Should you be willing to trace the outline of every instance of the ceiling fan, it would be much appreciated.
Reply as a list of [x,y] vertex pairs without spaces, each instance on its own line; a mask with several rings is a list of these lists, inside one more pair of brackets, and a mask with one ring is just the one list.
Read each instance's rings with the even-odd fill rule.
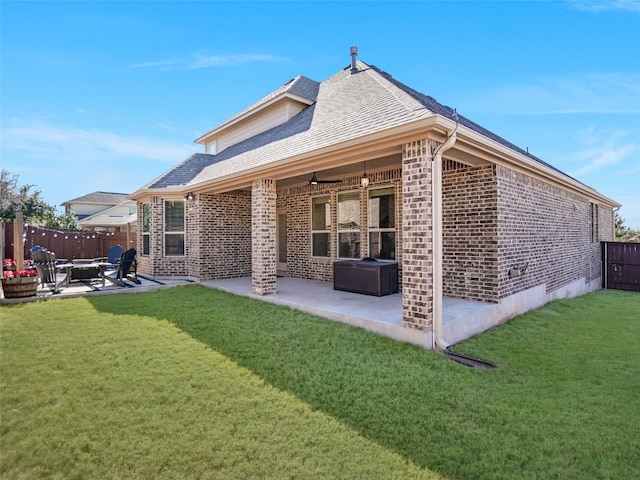
[[316,177],[316,172],[314,172],[309,182],[309,184],[313,185],[322,184],[338,183],[342,183],[342,180],[337,179],[335,180],[318,180],[317,175]]

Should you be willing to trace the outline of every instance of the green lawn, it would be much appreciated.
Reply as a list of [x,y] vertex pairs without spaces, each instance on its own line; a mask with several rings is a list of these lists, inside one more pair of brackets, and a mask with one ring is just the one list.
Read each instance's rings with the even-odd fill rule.
[[576,299],[555,302],[458,346],[455,350],[483,357],[499,364],[498,370],[473,370],[446,360],[442,355],[268,303],[237,297],[196,285],[149,293],[62,300],[2,307],[0,329],[0,478],[369,478],[528,479],[640,479],[640,294],[627,292],[603,291]]

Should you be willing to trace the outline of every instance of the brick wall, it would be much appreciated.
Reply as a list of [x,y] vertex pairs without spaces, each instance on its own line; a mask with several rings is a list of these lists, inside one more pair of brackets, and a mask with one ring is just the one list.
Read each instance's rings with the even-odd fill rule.
[[[590,203],[588,199],[502,166],[497,166],[499,241],[499,297],[503,298],[534,286],[545,284],[547,294],[582,278],[588,281],[600,275],[599,243],[590,241]],[[598,227],[599,234],[608,239],[612,237],[611,210],[601,206],[597,208],[600,221]],[[528,265],[525,275],[511,278],[508,271],[512,268]]]
[[453,162],[444,162],[442,183],[443,203],[443,293],[446,297],[493,302],[498,302],[498,231],[497,218],[498,202],[495,166],[471,167]]
[[212,195],[199,195],[193,204],[193,208],[189,207],[188,232],[187,242],[190,252],[188,266],[189,275],[204,280],[249,276],[251,272],[251,191],[233,191],[227,193]]

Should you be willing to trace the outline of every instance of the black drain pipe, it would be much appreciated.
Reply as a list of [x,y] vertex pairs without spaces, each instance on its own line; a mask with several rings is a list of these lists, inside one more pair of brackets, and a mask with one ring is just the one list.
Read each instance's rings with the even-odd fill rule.
[[453,361],[469,367],[475,368],[490,369],[496,369],[497,365],[489,361],[476,358],[467,355],[455,353],[451,351],[451,347],[449,345],[443,352],[447,358]]

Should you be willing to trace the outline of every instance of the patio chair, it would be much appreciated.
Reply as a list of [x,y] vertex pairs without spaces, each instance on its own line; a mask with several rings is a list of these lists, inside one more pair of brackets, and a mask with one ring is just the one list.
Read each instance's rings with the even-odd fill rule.
[[[137,261],[136,256],[137,254],[136,249],[132,248],[122,253],[119,264],[117,270],[117,278],[121,281],[125,279],[132,281],[138,284],[142,283],[137,279]],[[132,272],[133,276],[129,276]]]
[[[44,249],[45,248],[39,245],[37,245],[33,247],[30,250],[31,255],[34,256],[32,255],[36,252]],[[33,260],[33,257],[32,258]]]
[[57,282],[56,273],[56,261],[55,254],[41,247],[39,250],[34,251],[35,247],[31,251],[31,256],[39,276],[42,287],[47,286],[55,291]]
[[108,263],[107,270],[114,270],[118,268],[123,251],[123,247],[120,244],[110,247],[108,251],[107,262]]

